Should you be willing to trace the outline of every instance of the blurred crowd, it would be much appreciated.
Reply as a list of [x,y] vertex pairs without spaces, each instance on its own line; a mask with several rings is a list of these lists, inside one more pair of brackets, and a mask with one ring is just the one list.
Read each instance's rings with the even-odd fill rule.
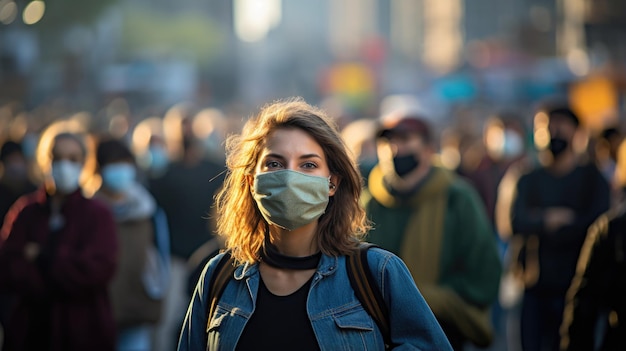
[[[225,170],[223,141],[231,126],[222,112],[215,109],[195,109],[188,105],[173,106],[165,116],[146,118],[132,125],[131,116],[116,110],[105,123],[84,113],[67,114],[65,118],[50,118],[17,110],[4,105],[1,191],[2,217],[7,223],[2,232],[0,260],[4,268],[0,278],[3,289],[1,315],[7,350],[35,349],[39,346],[31,344],[32,328],[50,330],[51,336],[38,339],[53,349],[112,349],[110,343],[117,339],[117,350],[174,350],[190,294],[195,282],[193,276],[207,257],[218,251],[221,245],[213,239],[212,196],[221,185]],[[68,275],[76,269],[80,274],[69,284],[82,285],[87,289],[101,289],[109,305],[110,324],[104,312],[89,319],[103,319],[89,324],[85,315],[104,303],[96,299],[87,304],[88,299],[60,288],[55,274]],[[111,331],[98,337],[94,332],[84,331],[89,344],[67,344],[63,339],[68,330],[55,331],[54,324],[85,323],[91,331],[95,327]],[[72,235],[88,236],[94,245],[101,245],[100,239],[112,246],[108,252],[85,251],[86,242],[72,242]],[[53,263],[65,245],[71,250],[68,265],[55,272],[42,269],[47,264],[57,269]],[[87,214],[82,212],[79,198],[106,205]],[[37,218],[31,218],[30,202],[38,202],[44,209]],[[41,228],[20,230],[21,221],[43,223]],[[79,145],[75,154],[64,155],[67,143]],[[96,239],[96,234],[85,222],[94,222],[104,238]],[[24,258],[24,246],[34,247],[32,257]],[[112,223],[95,223],[97,218],[110,218]],[[101,266],[109,260],[114,268]],[[32,193],[38,200],[26,201]],[[42,232],[36,237],[31,236],[33,231]],[[93,280],[97,274],[102,274],[98,281]],[[65,307],[76,311],[68,314]]]
[[[469,107],[452,111],[444,122],[409,104],[360,118],[337,119],[338,127],[363,176],[364,203],[375,228],[371,240],[396,253],[419,272],[418,285],[457,350],[479,348],[494,350],[572,350],[594,344],[625,345],[618,315],[624,313],[623,298],[613,298],[626,277],[609,275],[623,273],[623,250],[616,244],[599,243],[604,237],[612,238],[623,212],[623,190],[626,185],[626,148],[623,125],[616,123],[590,132],[566,102],[552,102],[519,111],[501,111]],[[46,344],[50,349],[174,350],[195,283],[205,263],[223,247],[214,232],[213,196],[221,187],[225,172],[226,136],[239,132],[246,116],[232,115],[218,109],[179,104],[162,113],[139,118],[117,100],[97,115],[48,106],[27,112],[15,104],[0,105],[0,217],[4,224],[0,232],[0,345],[6,350],[31,350]],[[400,239],[412,224],[416,230],[437,232],[452,249],[435,254],[422,252],[425,244]],[[383,236],[398,222],[398,207],[412,211],[412,195],[430,209],[400,222],[396,243]],[[439,208],[426,190],[439,187],[458,191],[458,200],[449,196]],[[480,323],[482,315],[458,316],[457,310],[486,312],[487,322],[473,329],[463,323]],[[402,177],[417,169],[424,171],[412,181]],[[428,217],[444,217],[444,223],[424,224]],[[434,286],[451,287],[455,294],[447,296]],[[398,176],[396,183],[380,176],[388,171]],[[603,248],[603,262],[598,262],[596,248]],[[415,249],[423,256],[411,262]],[[616,266],[607,266],[613,254]],[[463,273],[455,279],[454,268]]]

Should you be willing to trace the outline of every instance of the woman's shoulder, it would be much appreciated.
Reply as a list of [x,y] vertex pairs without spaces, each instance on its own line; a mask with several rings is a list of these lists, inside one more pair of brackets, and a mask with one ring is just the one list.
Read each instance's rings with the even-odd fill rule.
[[[380,283],[380,280],[386,277],[410,277],[408,269],[406,265],[402,259],[394,253],[375,245],[370,245],[367,251],[367,261],[370,271]],[[407,280],[403,279],[392,279],[393,284],[405,284]]]
[[385,268],[402,262],[402,260],[394,253],[374,244],[368,243],[362,243],[360,249],[360,250],[367,249],[367,259],[371,268],[376,267]]
[[226,268],[228,264],[233,264],[234,262],[229,262],[232,257],[228,250],[223,250],[215,254],[211,254],[206,257],[202,260],[204,264],[201,262],[199,266],[202,267],[203,265],[202,271],[200,274],[201,279],[206,283],[210,283],[211,277],[220,271]]
[[227,250],[223,250],[213,255],[209,259],[205,260],[206,264],[205,263],[205,268],[214,270],[216,269],[218,265],[223,265],[222,261],[225,261],[230,260],[231,256],[230,252]]
[[372,243],[366,242],[365,242],[361,244],[361,250],[366,249],[368,250],[368,257],[373,256],[374,258],[383,259],[387,259],[396,255],[392,253],[392,252],[377,245]]

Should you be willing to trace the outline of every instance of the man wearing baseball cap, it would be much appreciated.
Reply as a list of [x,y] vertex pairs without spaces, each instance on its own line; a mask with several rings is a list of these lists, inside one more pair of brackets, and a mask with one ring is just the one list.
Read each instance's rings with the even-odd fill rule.
[[451,172],[435,164],[432,131],[428,121],[421,116],[406,112],[397,112],[383,118],[377,137],[377,151],[379,162],[370,173],[367,190],[364,195],[363,202],[369,217],[373,221],[375,229],[371,231],[368,240],[399,255],[406,263],[416,283],[447,335],[454,349],[461,350],[468,341],[483,347],[489,345],[493,339],[489,308],[497,298],[501,268],[494,235],[477,192],[467,183]]

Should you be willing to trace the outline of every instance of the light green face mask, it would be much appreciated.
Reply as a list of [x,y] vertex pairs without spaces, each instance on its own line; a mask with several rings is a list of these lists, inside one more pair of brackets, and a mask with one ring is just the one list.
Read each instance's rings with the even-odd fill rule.
[[288,230],[293,230],[312,222],[320,217],[325,211],[329,201],[329,178],[309,175],[290,170],[280,170],[276,171],[256,174],[254,180],[254,198],[264,218],[271,223]]

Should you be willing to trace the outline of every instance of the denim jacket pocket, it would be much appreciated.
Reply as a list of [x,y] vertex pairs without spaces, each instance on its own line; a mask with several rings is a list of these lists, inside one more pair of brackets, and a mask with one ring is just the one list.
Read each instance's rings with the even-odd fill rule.
[[378,335],[373,321],[367,312],[358,304],[356,307],[333,315],[333,320],[341,337],[335,340],[332,349],[337,350],[374,350],[384,348],[382,340]]
[[342,330],[373,331],[374,327],[373,321],[366,311],[359,307],[340,313],[333,315],[336,326]]

